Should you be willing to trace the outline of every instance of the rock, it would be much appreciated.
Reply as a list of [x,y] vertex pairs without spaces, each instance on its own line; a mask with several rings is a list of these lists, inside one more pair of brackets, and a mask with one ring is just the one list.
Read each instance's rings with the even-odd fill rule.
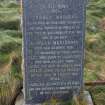
[[89,92],[88,91],[84,91],[84,97],[85,101],[87,104],[88,105],[93,105],[92,97],[91,96]]
[[92,99],[92,98],[89,92],[87,91],[82,92],[79,96],[74,96],[74,97],[73,100],[74,98],[74,103],[77,105],[94,105]]
[[18,95],[18,96],[16,100],[15,105],[24,105],[24,96],[22,92]]

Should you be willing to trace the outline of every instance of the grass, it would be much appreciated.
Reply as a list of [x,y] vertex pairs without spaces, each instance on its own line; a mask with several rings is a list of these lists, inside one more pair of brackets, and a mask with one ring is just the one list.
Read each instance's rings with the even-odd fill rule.
[[[20,80],[16,79],[10,75],[5,76],[3,77],[2,75],[2,80],[0,77],[0,105],[13,105],[14,104],[14,100],[17,95],[20,91],[19,89],[21,89],[20,85],[21,86],[22,85]],[[13,82],[10,82],[11,81]]]
[[15,37],[17,36],[13,37],[15,35],[17,35],[13,32],[15,31],[11,32],[11,36],[10,34],[10,32],[9,34],[6,30],[6,32],[0,32],[0,52],[5,53],[6,54],[7,52],[7,54],[10,53],[16,49],[20,48],[21,46],[21,40],[22,42],[21,38],[18,37],[20,36]]
[[71,100],[66,101],[62,101],[52,98],[52,99],[42,104],[43,105],[76,105],[76,104],[73,99]]
[[105,86],[104,85],[102,86],[98,86],[92,87],[88,87],[88,91],[89,90],[91,94],[95,105],[105,105]]
[[[2,1],[0,0],[0,71],[1,69],[0,74],[0,105],[9,105],[13,104],[14,100],[14,99],[19,92],[20,92],[20,88],[22,87],[22,81],[21,64],[21,51],[22,35],[20,31],[19,32],[20,28],[19,29],[20,25],[19,8],[17,5],[14,1],[2,0]],[[1,75],[2,70],[4,70],[4,68],[6,69],[4,74]],[[8,67],[7,69],[8,65],[10,65],[9,68]]]
[[5,29],[3,30],[7,29],[14,30],[19,30],[20,24],[19,18],[20,20],[19,13],[19,8],[17,7],[14,8],[14,7],[11,8],[7,6],[3,6],[5,7],[0,8],[0,29]]
[[5,64],[9,62],[9,56],[6,54],[0,52],[0,67],[1,67]]
[[105,29],[104,31],[105,22],[101,21],[103,20],[105,16],[105,11],[104,13],[105,7],[105,1],[103,0],[90,0],[89,4],[88,2],[86,17],[87,15],[87,23],[86,21],[87,28],[85,42],[86,42],[85,51],[86,52],[85,55],[86,55],[85,60],[85,73],[84,78],[86,81],[97,80],[105,80],[105,77],[101,74],[105,74]]
[[[11,86],[16,86],[17,88],[21,86],[22,84],[21,85],[17,83],[23,82],[22,81],[21,66],[21,60],[22,62],[21,55],[22,35],[20,31],[20,23],[19,8],[15,2],[14,0],[0,0],[0,68],[7,64],[12,59],[10,72],[4,75],[0,76],[0,102],[2,102],[1,105],[7,105],[6,101],[4,100],[11,100],[7,98],[9,97],[8,96],[11,95]],[[90,0],[89,4],[87,7],[87,15],[86,13],[87,19],[86,25],[87,30],[86,33],[86,37],[85,41],[86,43],[85,52],[86,56],[85,61],[85,70],[84,77],[85,81],[101,80],[105,80],[105,32],[103,23],[104,25],[105,23],[102,21],[105,17],[105,0]],[[103,86],[101,87],[92,87],[88,89],[91,93],[93,98],[96,105],[105,105],[105,100],[104,102],[105,96],[105,87]],[[62,102],[63,105],[69,105],[73,104],[69,101],[67,102]],[[52,105],[56,104],[56,100],[52,100],[50,102],[54,104]],[[7,94],[8,94],[6,98],[5,95]],[[1,100],[1,96],[3,97]]]

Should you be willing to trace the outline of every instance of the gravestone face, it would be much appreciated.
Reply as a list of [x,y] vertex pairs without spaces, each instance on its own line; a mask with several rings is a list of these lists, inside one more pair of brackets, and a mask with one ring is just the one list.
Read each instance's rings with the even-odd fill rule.
[[73,94],[78,94],[83,85],[83,74],[84,44],[85,22],[85,0],[23,0],[23,21],[24,53],[24,60],[25,76],[24,80],[25,94],[25,103],[29,105],[36,105],[40,103],[42,103],[54,97],[55,98],[64,100],[69,99],[72,95]]

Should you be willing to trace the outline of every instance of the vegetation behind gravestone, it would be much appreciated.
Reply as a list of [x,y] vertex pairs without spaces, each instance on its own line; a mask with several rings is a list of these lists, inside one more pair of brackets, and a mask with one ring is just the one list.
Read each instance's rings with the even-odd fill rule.
[[[15,0],[0,0],[0,105],[11,105],[11,103],[15,100],[14,98],[18,93],[18,92],[22,86],[22,82],[21,63],[22,59],[21,58],[21,47],[22,35],[20,31],[20,24],[19,7],[16,3]],[[85,53],[86,51],[85,68],[84,79],[89,81],[96,80],[105,80],[105,0],[90,0],[89,4],[87,7],[87,13],[86,15],[87,19],[87,23],[86,42],[86,48]],[[89,89],[93,97],[94,101],[96,104],[97,105],[105,105],[105,100],[104,102],[105,96],[105,89],[102,85],[102,87],[90,88]],[[70,105],[70,104],[69,100],[66,104],[65,102],[64,105]],[[52,103],[56,103],[56,101],[55,100],[51,100]],[[14,97],[9,97],[12,95]]]
[[19,12],[19,8],[15,2],[14,1],[4,0],[0,0],[0,105],[13,105],[16,97],[19,93],[22,87],[22,81],[21,64],[21,47],[22,35],[20,31],[20,21]]

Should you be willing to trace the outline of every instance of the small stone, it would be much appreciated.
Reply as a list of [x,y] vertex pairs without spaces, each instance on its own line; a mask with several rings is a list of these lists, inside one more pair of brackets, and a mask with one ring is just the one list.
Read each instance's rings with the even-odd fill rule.
[[88,105],[93,105],[92,97],[91,96],[89,92],[88,91],[84,91],[84,98],[87,104]]
[[18,96],[16,100],[15,105],[24,105],[24,96],[22,92],[18,95]]

